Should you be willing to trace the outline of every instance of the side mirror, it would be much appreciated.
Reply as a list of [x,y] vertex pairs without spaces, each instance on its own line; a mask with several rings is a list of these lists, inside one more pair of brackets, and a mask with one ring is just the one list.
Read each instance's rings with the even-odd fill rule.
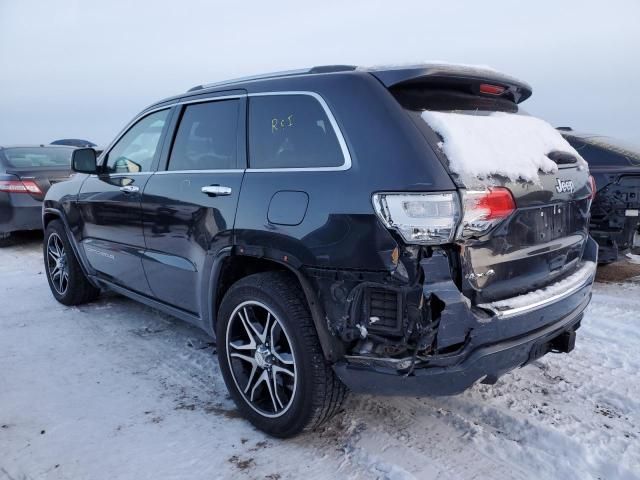
[[96,157],[97,159],[96,151],[92,148],[80,148],[74,150],[72,154],[72,170],[79,173],[92,174],[96,174],[97,170]]

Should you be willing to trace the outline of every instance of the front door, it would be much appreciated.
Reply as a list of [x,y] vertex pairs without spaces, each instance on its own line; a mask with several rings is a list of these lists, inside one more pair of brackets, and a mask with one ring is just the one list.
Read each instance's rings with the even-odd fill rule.
[[241,96],[230,98],[214,99],[183,105],[173,143],[169,152],[166,169],[153,175],[146,184],[142,199],[143,224],[147,248],[143,263],[153,295],[161,301],[195,314],[200,314],[209,294],[202,288],[208,284],[214,257],[220,250],[233,244],[234,219],[244,172],[245,155],[244,136],[244,122],[245,98]]
[[128,129],[105,155],[98,175],[92,175],[83,183],[78,198],[78,202],[82,223],[82,237],[81,244],[89,262],[102,278],[140,293],[150,295],[150,290],[140,261],[145,249],[140,203],[141,197],[144,187],[151,175],[160,152],[161,142],[168,123],[170,109],[164,109],[145,116]]

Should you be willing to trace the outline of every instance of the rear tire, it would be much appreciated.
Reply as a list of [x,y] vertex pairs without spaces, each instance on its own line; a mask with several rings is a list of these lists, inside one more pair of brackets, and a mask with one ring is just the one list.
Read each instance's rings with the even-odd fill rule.
[[53,220],[48,225],[45,231],[43,246],[44,261],[47,278],[52,294],[57,301],[68,306],[86,303],[98,297],[100,290],[92,285],[86,277],[83,272],[68,239],[64,226],[60,220]]
[[0,248],[8,247],[9,246],[13,245],[14,241],[14,239],[10,232],[6,233],[0,233]]
[[221,303],[216,330],[219,362],[226,385],[239,410],[255,427],[275,437],[286,438],[317,427],[336,414],[345,398],[347,391],[324,358],[312,318],[296,279],[289,274],[278,272],[268,272],[247,276],[231,286]]

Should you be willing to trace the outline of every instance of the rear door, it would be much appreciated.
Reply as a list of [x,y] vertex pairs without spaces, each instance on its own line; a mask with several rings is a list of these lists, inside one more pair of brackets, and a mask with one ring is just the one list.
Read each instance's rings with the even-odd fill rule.
[[245,167],[245,120],[246,98],[242,94],[195,101],[182,105],[179,112],[179,120],[162,169],[152,176],[146,184],[142,200],[142,211],[147,249],[143,262],[151,290],[157,299],[191,313],[199,314],[209,294],[202,289],[207,286],[214,258],[221,250],[233,245],[233,230],[236,210]]
[[89,176],[81,187],[78,198],[78,205],[82,223],[82,245],[89,263],[103,278],[147,296],[150,291],[143,269],[141,259],[145,249],[140,202],[143,189],[156,167],[164,135],[168,126],[171,110],[166,108],[146,115],[136,121],[117,141],[102,158],[101,174]]

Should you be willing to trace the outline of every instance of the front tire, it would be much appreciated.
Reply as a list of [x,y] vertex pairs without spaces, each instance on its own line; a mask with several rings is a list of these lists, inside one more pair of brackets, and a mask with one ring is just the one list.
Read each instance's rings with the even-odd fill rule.
[[306,429],[313,429],[332,417],[338,410],[346,395],[346,388],[335,375],[330,365],[325,361],[311,316],[304,297],[295,278],[279,271],[249,275],[231,286],[221,303],[216,330],[219,362],[226,385],[239,410],[257,428],[273,436],[285,438],[295,435]]
[[43,248],[44,261],[47,278],[52,294],[57,301],[68,306],[86,303],[98,297],[100,290],[92,285],[84,274],[69,242],[64,226],[60,220],[53,220],[47,226],[44,237]]

